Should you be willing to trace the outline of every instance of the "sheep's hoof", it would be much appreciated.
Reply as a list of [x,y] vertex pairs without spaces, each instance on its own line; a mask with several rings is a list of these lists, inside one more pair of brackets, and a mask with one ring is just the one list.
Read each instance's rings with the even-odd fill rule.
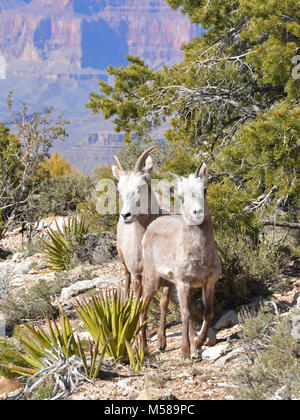
[[182,353],[181,358],[182,360],[186,360],[190,359],[191,355],[190,357],[190,353]]
[[197,349],[192,355],[192,359],[194,359],[200,361],[202,360],[202,351],[201,349]]

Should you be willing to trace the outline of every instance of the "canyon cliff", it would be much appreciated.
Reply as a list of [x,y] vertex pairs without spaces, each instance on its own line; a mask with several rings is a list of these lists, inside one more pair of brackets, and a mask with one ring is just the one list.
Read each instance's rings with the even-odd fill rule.
[[[180,47],[202,32],[201,28],[190,23],[188,19],[179,12],[175,12],[162,0],[0,0],[0,54],[7,60],[6,80],[0,80],[0,121],[7,116],[5,100],[10,89],[14,90],[16,99],[24,101],[34,109],[47,107],[52,104],[58,112],[64,112],[66,117],[71,121],[70,132],[70,139],[64,147],[69,149],[79,142],[88,137],[90,133],[102,131],[113,131],[110,123],[102,120],[101,116],[93,116],[85,107],[90,90],[98,90],[97,83],[99,79],[107,80],[108,76],[105,70],[110,63],[115,66],[127,64],[126,54],[141,56],[152,68],[157,68],[164,64],[178,62],[183,54]],[[79,165],[76,158],[76,164],[87,169],[87,164]],[[90,145],[86,144],[85,149]]]

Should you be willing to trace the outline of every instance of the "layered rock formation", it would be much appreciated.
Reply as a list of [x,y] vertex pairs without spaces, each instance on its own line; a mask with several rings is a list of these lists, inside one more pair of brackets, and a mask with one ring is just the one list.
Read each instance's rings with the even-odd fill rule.
[[64,151],[64,157],[68,159],[75,166],[80,170],[85,172],[89,172],[97,166],[102,166],[108,164],[113,164],[115,163],[113,155],[119,152],[123,144],[123,135],[110,132],[103,132],[90,133],[85,140],[71,147]]
[[179,59],[182,55],[180,49],[181,45],[188,42],[191,37],[199,34],[199,27],[190,24],[186,17],[172,11],[163,0],[26,0],[12,1],[0,0],[0,50],[7,60],[59,61],[76,66],[81,69],[88,68],[103,70],[110,64],[117,65],[125,63],[125,54],[139,55],[155,66],[173,60]]
[[101,79],[108,80],[105,70],[110,63],[115,66],[126,65],[126,54],[139,55],[155,68],[167,63],[179,61],[182,56],[181,45],[187,43],[191,38],[200,34],[202,29],[189,23],[188,18],[173,10],[162,0],[0,0],[0,55],[4,56],[7,63],[6,73],[7,77],[5,81],[0,80],[0,120],[6,117],[5,97],[12,88],[15,92],[16,98],[24,101],[35,109],[52,105],[59,111],[65,113],[72,123],[70,131],[70,143],[75,144],[92,132],[112,129],[108,123],[103,124],[100,116],[92,117],[84,105],[87,101],[89,92],[97,89],[97,81]]

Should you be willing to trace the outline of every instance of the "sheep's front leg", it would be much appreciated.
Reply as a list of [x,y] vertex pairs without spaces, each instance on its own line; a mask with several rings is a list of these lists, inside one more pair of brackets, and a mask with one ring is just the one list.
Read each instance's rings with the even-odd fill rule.
[[166,347],[166,319],[169,300],[171,292],[173,288],[173,285],[167,285],[169,286],[164,286],[160,302],[161,313],[160,318],[160,324],[157,333],[157,342],[158,348],[160,351],[164,351]]
[[190,357],[190,351],[189,328],[190,319],[189,298],[189,286],[186,282],[178,281],[176,285],[180,304],[181,315],[182,321],[182,343],[181,348],[182,358],[186,359]]
[[125,269],[125,296],[128,300],[130,293],[131,277],[131,275],[126,266],[124,267]]

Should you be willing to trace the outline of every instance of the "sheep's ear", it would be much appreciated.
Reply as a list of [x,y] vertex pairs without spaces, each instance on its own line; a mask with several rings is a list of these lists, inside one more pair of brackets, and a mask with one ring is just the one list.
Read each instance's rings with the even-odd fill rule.
[[119,180],[120,176],[120,169],[116,166],[113,165],[112,168],[112,172],[115,178]]
[[146,160],[145,165],[142,171],[147,175],[151,177],[153,169],[153,160],[151,156],[149,156]]

